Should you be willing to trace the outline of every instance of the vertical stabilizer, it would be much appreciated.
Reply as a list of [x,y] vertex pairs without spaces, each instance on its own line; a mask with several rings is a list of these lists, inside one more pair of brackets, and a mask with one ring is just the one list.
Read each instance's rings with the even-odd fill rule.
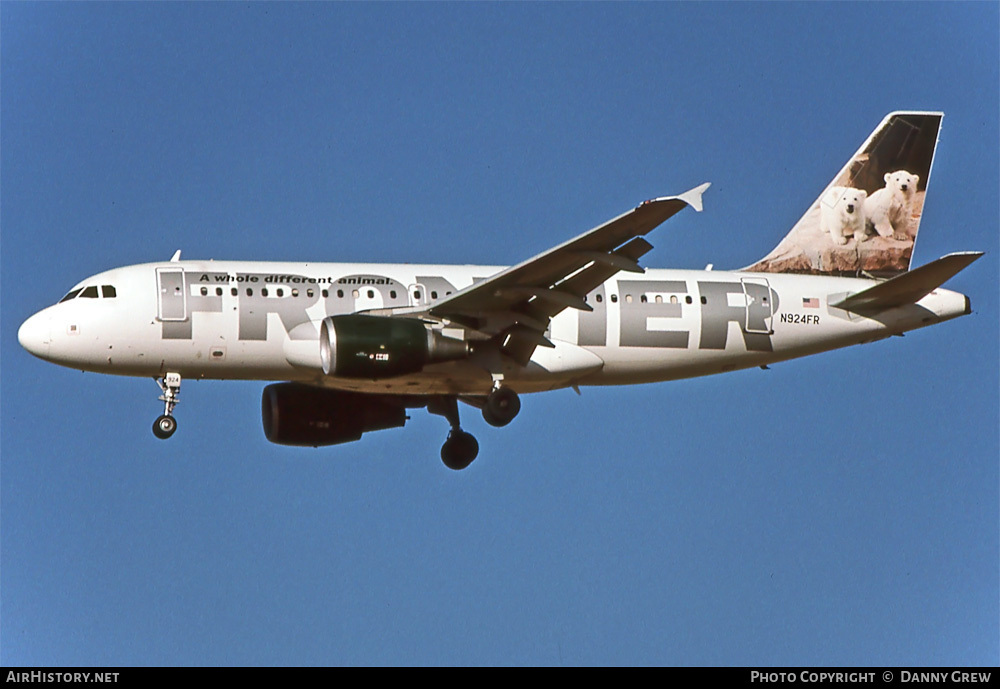
[[908,271],[918,230],[943,113],[933,112],[893,112],[885,118],[774,250],[762,259],[744,269],[752,272],[892,276]]

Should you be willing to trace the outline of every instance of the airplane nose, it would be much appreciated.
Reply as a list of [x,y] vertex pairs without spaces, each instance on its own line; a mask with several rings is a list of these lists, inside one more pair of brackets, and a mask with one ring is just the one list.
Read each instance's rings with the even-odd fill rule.
[[27,319],[20,327],[18,331],[18,340],[22,347],[32,354],[43,359],[47,358],[51,339],[51,314],[40,312]]

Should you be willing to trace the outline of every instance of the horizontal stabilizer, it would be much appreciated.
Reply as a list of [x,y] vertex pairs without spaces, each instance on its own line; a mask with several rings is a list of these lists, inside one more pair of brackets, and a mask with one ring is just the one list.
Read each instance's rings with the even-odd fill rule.
[[904,305],[915,303],[982,256],[983,252],[960,252],[947,255],[930,263],[881,283],[830,305],[831,307],[856,312],[877,312]]

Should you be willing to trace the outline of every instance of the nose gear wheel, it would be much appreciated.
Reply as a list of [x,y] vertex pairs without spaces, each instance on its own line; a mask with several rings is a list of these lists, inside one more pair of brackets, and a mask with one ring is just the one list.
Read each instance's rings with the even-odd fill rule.
[[181,382],[180,373],[168,372],[163,377],[155,380],[163,393],[158,399],[164,403],[164,413],[155,420],[152,429],[153,433],[157,438],[165,440],[173,435],[177,428],[177,422],[173,415],[173,410],[179,401],[179,393]]

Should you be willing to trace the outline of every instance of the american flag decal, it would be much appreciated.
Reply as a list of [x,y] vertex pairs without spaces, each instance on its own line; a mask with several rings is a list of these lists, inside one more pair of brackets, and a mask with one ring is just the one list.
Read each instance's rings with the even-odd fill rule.
[[819,300],[816,298],[802,298],[802,306],[805,308],[819,308]]

